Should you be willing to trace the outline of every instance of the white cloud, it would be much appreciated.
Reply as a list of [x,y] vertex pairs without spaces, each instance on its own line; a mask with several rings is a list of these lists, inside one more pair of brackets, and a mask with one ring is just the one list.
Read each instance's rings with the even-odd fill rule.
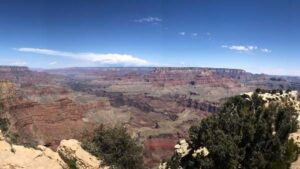
[[85,61],[97,63],[102,64],[117,64],[132,65],[141,66],[148,65],[151,64],[147,61],[143,59],[126,54],[122,54],[110,53],[105,54],[93,53],[81,53],[69,52],[52,50],[48,49],[32,48],[18,48],[14,50],[16,50],[22,52],[27,52],[45,55],[54,56],[58,56],[71,58]]
[[267,53],[271,53],[271,50],[266,48],[260,48],[254,45],[230,45],[232,46],[225,45],[220,46],[223,48],[231,49],[229,50],[234,50],[240,52],[250,52],[260,50],[262,52]]
[[195,37],[198,36],[198,33],[191,33],[191,36]]
[[146,18],[135,19],[134,22],[141,23],[148,22],[149,23],[153,23],[162,22],[163,20],[161,18],[157,17],[144,17]]
[[187,32],[179,32],[179,35],[184,36],[186,33]]
[[236,45],[229,46],[225,45],[222,45],[222,48],[226,48],[228,49],[237,51],[242,52],[247,52],[252,51],[257,49],[257,46],[253,46],[249,45],[251,46]]
[[195,37],[208,38],[210,39],[212,34],[209,32],[200,33],[194,32],[187,32],[181,31],[183,32],[178,32],[178,34],[182,36],[189,35],[192,37]]
[[263,52],[266,53],[271,53],[272,51],[266,48],[264,48],[260,50]]
[[27,62],[23,61],[17,61],[10,63],[10,65],[17,66],[23,66],[27,65]]
[[229,50],[234,50],[240,52],[249,52],[254,51],[258,49],[258,47],[253,45],[246,45],[248,46],[244,45],[233,45],[231,46],[225,45],[220,46],[223,48],[231,49]]
[[52,62],[50,62],[49,65],[57,65],[59,63],[55,61]]
[[247,46],[249,50],[257,50],[259,48],[256,46]]

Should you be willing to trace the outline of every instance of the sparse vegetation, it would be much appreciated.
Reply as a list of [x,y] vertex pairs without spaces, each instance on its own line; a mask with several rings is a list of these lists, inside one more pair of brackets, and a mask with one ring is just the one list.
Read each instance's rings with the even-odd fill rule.
[[19,144],[19,140],[17,135],[9,130],[9,120],[5,118],[0,118],[0,129],[7,142],[9,142],[11,144]]
[[276,78],[278,77],[271,77],[270,80],[273,81],[286,81],[282,78],[280,77]]
[[197,83],[194,81],[190,81],[190,83],[189,81],[190,85],[195,85]]
[[72,159],[74,160],[68,160],[64,159],[64,163],[65,161],[67,165],[68,165],[69,169],[78,169],[77,165],[76,164],[76,160]]
[[[230,99],[225,103],[218,114],[209,117],[201,121],[199,125],[190,128],[189,137],[189,146],[191,150],[189,154],[179,159],[179,164],[176,154],[167,162],[167,167],[171,169],[178,169],[178,164],[182,167],[188,169],[194,169],[198,168],[205,169],[235,169],[239,168],[248,169],[286,169],[290,168],[291,163],[297,159],[299,154],[299,149],[293,140],[289,140],[289,134],[296,131],[298,125],[297,114],[294,108],[287,105],[272,104],[268,107],[264,106],[264,102],[256,93],[249,99],[245,99],[241,96],[237,96]],[[209,155],[205,157],[201,156],[192,157],[192,153],[200,147],[205,147],[209,150]],[[259,89],[257,92],[261,92]]]
[[9,123],[8,119],[4,118],[0,118],[0,131],[1,129],[2,133],[6,133],[8,130]]
[[130,136],[126,131],[125,127],[113,127],[115,128],[107,129],[99,128],[95,130],[93,138],[89,141],[84,141],[81,146],[92,154],[98,157],[104,161],[104,165],[108,165],[113,168],[120,169],[143,169],[143,164],[142,147],[137,145],[136,141],[130,137]]

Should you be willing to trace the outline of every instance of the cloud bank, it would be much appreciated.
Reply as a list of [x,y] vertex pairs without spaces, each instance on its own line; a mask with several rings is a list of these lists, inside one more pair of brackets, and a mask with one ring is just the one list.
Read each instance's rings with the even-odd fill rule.
[[51,56],[55,56],[66,57],[95,63],[113,65],[120,64],[124,65],[145,66],[151,64],[146,60],[126,54],[108,53],[109,54],[89,53],[81,53],[69,52],[52,50],[48,49],[34,48],[16,48],[15,50],[22,52],[27,52]]

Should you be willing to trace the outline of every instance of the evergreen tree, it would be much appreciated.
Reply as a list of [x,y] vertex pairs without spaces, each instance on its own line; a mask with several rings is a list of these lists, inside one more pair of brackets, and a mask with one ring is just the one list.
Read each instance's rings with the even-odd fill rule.
[[[189,133],[190,138],[189,143],[191,150],[188,155],[180,159],[180,166],[189,169],[240,169],[288,169],[293,161],[297,159],[299,152],[298,146],[291,140],[289,140],[289,134],[297,130],[298,123],[297,119],[298,115],[293,107],[287,104],[272,104],[266,107],[264,101],[260,98],[257,92],[250,98],[245,98],[245,96],[237,96],[229,99],[222,107],[219,113],[202,120],[199,125],[191,127]],[[196,158],[192,157],[192,153],[200,147],[205,147],[209,150],[209,155],[205,157],[197,156]],[[172,158],[168,163],[168,167],[172,169],[179,169],[171,166],[179,162]]]
[[99,128],[95,130],[94,135],[91,141],[83,143],[83,147],[94,155],[104,160],[105,165],[109,165],[113,168],[120,169],[143,169],[143,162],[142,147],[137,145],[136,141],[130,137],[130,136],[126,131],[125,127],[113,127],[115,128],[107,129]]

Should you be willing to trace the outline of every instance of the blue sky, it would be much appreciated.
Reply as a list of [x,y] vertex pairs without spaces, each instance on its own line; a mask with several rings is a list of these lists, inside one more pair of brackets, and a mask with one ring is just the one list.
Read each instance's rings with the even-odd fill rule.
[[228,0],[224,1],[214,0],[71,0],[0,0],[0,65],[23,65],[35,68],[52,68],[82,66],[183,66],[239,68],[256,73],[263,73],[283,75],[300,75],[300,0]]

